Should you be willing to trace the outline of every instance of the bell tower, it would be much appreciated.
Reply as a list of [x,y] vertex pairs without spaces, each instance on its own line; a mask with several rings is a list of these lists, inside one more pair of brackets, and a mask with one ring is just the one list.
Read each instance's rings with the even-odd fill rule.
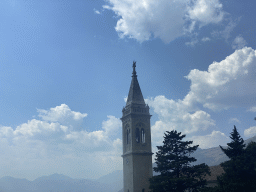
[[132,79],[128,96],[126,104],[122,111],[122,126],[123,156],[123,168],[124,188],[124,192],[149,192],[149,180],[152,176],[152,159],[151,136],[150,120],[151,116],[149,112],[149,106],[145,104],[145,102],[138,82],[136,72],[136,62],[133,62],[133,68]]

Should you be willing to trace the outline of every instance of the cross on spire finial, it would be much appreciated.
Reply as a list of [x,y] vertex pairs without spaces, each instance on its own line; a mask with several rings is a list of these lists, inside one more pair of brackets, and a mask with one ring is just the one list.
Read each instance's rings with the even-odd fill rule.
[[132,72],[133,76],[136,76],[136,72],[135,67],[136,69],[136,61],[133,61],[133,74]]

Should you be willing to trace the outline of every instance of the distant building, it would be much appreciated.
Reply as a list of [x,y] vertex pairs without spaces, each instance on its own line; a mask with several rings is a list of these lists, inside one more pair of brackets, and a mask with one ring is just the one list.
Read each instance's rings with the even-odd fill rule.
[[136,66],[136,62],[133,62],[133,68],[132,79],[128,96],[126,104],[122,111],[122,124],[123,156],[123,172],[124,188],[124,192],[149,192],[149,180],[152,176],[152,158],[151,135],[150,120],[151,116],[149,112],[149,107],[145,103],[140,87],[138,82],[135,68]]

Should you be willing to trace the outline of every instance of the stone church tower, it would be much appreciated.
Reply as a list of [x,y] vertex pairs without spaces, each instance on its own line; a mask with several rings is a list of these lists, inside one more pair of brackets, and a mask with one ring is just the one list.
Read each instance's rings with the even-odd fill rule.
[[145,103],[140,87],[138,82],[135,68],[136,66],[136,62],[133,62],[133,68],[132,79],[128,96],[126,104],[122,111],[123,115],[121,119],[122,120],[123,152],[123,164],[124,192],[149,192],[149,180],[152,176],[152,159],[151,136],[150,120],[151,116],[149,113],[149,107]]

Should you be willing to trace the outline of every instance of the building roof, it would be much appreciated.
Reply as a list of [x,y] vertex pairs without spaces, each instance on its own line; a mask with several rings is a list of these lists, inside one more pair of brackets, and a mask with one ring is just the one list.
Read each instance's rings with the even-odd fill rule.
[[129,92],[128,97],[126,104],[126,106],[130,105],[131,104],[141,104],[145,105],[145,103],[140,87],[138,82],[135,68],[136,66],[136,62],[133,62],[133,72],[132,79]]

